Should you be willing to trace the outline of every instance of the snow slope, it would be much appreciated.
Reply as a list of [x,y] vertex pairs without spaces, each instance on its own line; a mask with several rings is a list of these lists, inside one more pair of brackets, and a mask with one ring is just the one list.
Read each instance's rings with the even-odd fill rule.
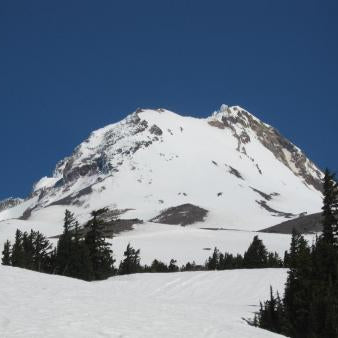
[[253,312],[257,310],[259,302],[268,298],[270,284],[276,290],[282,291],[286,275],[286,269],[238,270],[214,272],[194,272],[163,274],[140,274],[115,277],[105,281],[88,283],[83,281],[57,276],[46,275],[21,269],[0,266],[0,336],[4,338],[33,338],[62,337],[66,338],[123,337],[141,338],[176,337],[188,338],[192,337],[253,338],[282,337],[270,332],[249,326],[241,318],[253,318]]
[[[123,233],[111,240],[115,258],[118,262],[122,259],[124,251],[128,243],[141,251],[141,260],[142,264],[150,264],[156,258],[168,263],[173,259],[177,260],[178,265],[182,265],[194,261],[198,264],[203,264],[212,253],[215,246],[222,252],[226,252],[234,254],[243,254],[247,250],[255,235],[258,235],[269,251],[276,252],[282,257],[284,257],[284,252],[290,249],[291,235],[285,234],[279,234],[261,233],[246,231],[216,231],[194,228],[176,226],[172,226],[149,223],[135,226],[135,230]],[[305,237],[311,245],[316,235],[306,235]]]
[[138,217],[146,222],[156,216],[164,209],[186,203],[196,205],[210,211],[202,226],[252,230],[260,229],[276,224],[303,213],[312,213],[320,211],[322,196],[319,190],[322,173],[300,150],[271,127],[238,106],[230,107],[222,106],[220,110],[207,118],[194,118],[179,115],[164,109],[153,110],[149,109],[139,110],[119,122],[95,131],[75,149],[72,155],[59,162],[52,177],[45,177],[35,184],[31,195],[22,204],[0,212],[0,220],[23,217],[38,222],[61,223],[66,207],[74,212],[81,222],[88,220],[91,210],[104,207],[129,210],[121,217],[128,218]]

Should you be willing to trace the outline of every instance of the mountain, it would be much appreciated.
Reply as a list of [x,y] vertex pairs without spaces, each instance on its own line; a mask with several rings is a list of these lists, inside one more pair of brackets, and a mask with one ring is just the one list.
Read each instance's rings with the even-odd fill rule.
[[66,208],[74,212],[82,223],[89,219],[91,210],[106,207],[110,210],[106,214],[107,219],[123,221],[119,226],[130,230],[134,221],[186,225],[195,224],[200,227],[254,230],[259,230],[295,218],[320,211],[322,201],[321,186],[322,173],[310,159],[297,147],[279,133],[276,129],[261,121],[240,106],[223,106],[207,118],[197,118],[182,116],[164,109],[139,109],[121,121],[95,131],[74,150],[73,154],[58,162],[52,177],[44,177],[35,184],[31,195],[16,204],[8,204],[0,213],[0,220],[16,218],[33,222],[45,221],[55,224],[61,222]]

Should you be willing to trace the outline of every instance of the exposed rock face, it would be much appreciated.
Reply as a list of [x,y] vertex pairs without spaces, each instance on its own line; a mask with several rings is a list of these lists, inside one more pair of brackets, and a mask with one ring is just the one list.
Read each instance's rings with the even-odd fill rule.
[[151,131],[149,132],[158,136],[162,135],[163,133],[161,129],[156,125],[155,124],[153,125],[152,126],[149,131]]
[[306,215],[290,220],[284,222],[271,227],[269,227],[263,230],[260,230],[260,232],[274,233],[291,234],[293,229],[297,230],[298,232],[306,234],[311,233],[322,232],[322,218],[321,213],[315,213],[317,214]]
[[[77,147],[71,156],[65,158],[57,164],[53,177],[59,178],[54,185],[42,189],[48,191],[54,188],[62,188],[65,193],[73,183],[82,177],[88,177],[100,175],[109,175],[119,171],[119,167],[123,164],[123,158],[125,157],[130,159],[138,150],[149,147],[154,142],[159,142],[163,131],[155,124],[149,127],[148,122],[140,118],[139,115],[143,110],[138,108],[135,112],[122,121],[114,125],[107,126],[92,133],[89,138]],[[148,130],[150,135],[145,139],[140,140],[137,135]],[[65,197],[60,203],[65,204],[69,204],[69,198]],[[37,192],[33,191],[31,198]],[[159,109],[159,114],[163,111]],[[128,143],[124,142],[128,139]],[[53,203],[58,204],[58,202]]]
[[92,189],[90,185],[89,187],[87,187],[74,194],[71,194],[61,199],[51,203],[49,206],[58,205],[81,205],[80,199],[82,196],[89,195],[92,193]]
[[10,198],[0,201],[0,212],[7,209],[14,207],[22,203],[23,201],[23,199],[17,198]]
[[297,215],[287,212],[276,210],[269,206],[266,201],[262,200],[257,200],[256,203],[260,205],[263,208],[272,214],[272,215],[282,217],[288,218],[292,218],[296,216],[298,216]]
[[301,150],[284,137],[274,128],[264,123],[239,106],[229,107],[223,104],[219,111],[215,112],[213,116],[209,120],[210,125],[221,129],[225,128],[229,128],[238,142],[237,150],[247,156],[245,145],[250,143],[249,131],[253,131],[256,136],[264,146],[272,152],[277,159],[283,163],[298,176],[301,176],[307,184],[312,186],[318,190],[322,190],[322,185],[321,180],[322,174],[314,164],[306,156]]
[[206,216],[208,212],[207,210],[191,204],[184,204],[174,207],[172,207],[162,211],[160,214],[151,220],[152,222],[159,223],[176,225],[180,225],[184,226],[198,222],[202,222]]

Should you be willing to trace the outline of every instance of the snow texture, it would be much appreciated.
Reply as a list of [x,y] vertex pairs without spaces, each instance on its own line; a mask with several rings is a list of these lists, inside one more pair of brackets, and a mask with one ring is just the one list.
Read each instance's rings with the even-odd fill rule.
[[196,338],[201,337],[216,338],[254,338],[283,337],[270,332],[249,326],[242,318],[252,318],[254,312],[258,310],[258,302],[268,298],[270,285],[276,290],[282,291],[287,271],[283,269],[239,270],[215,272],[193,272],[162,274],[140,274],[116,277],[100,282],[87,282],[59,276],[47,275],[22,269],[0,266],[0,336],[4,338],[44,338],[61,337],[66,338],[121,337],[144,338],[173,337]]

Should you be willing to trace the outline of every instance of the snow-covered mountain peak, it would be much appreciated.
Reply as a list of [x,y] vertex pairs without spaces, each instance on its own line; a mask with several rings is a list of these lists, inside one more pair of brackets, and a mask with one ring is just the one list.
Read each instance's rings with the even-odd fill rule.
[[[283,163],[296,175],[302,176],[306,183],[318,190],[321,190],[321,182],[322,174],[314,164],[306,156],[300,149],[287,139],[280,134],[278,130],[265,123],[244,109],[239,106],[234,106],[230,107],[223,104],[220,109],[213,114],[209,119],[209,124],[216,127],[221,128],[230,129],[233,135],[238,141],[237,150],[247,155],[247,146],[253,139],[257,139],[261,144],[272,152],[276,159]],[[250,155],[254,158],[255,154]]]
[[[252,227],[256,229],[272,225],[301,213],[319,211],[321,202],[320,183],[322,173],[300,150],[273,128],[267,125],[239,106],[222,105],[219,111],[207,118],[197,118],[179,115],[166,109],[138,109],[119,122],[101,128],[91,133],[72,153],[57,164],[52,177],[44,177],[34,185],[33,192],[20,207],[14,208],[10,212],[0,213],[0,220],[15,217],[33,218],[39,220],[51,210],[68,208],[73,210],[82,221],[86,220],[93,209],[107,207],[111,209],[130,210],[127,215],[146,220],[153,219],[161,210],[181,205],[195,205],[209,212],[208,223],[224,222],[230,227]],[[250,209],[250,219],[243,219],[242,209],[243,204]],[[62,217],[62,209],[57,216]]]
[[233,106],[229,106],[225,104],[222,104],[219,110],[215,111],[211,117],[211,119],[216,119],[222,121],[226,120],[228,123],[233,124],[240,124],[245,128],[249,127],[254,123],[260,124],[264,124],[265,126],[270,127],[255,116],[240,106],[237,105]]

